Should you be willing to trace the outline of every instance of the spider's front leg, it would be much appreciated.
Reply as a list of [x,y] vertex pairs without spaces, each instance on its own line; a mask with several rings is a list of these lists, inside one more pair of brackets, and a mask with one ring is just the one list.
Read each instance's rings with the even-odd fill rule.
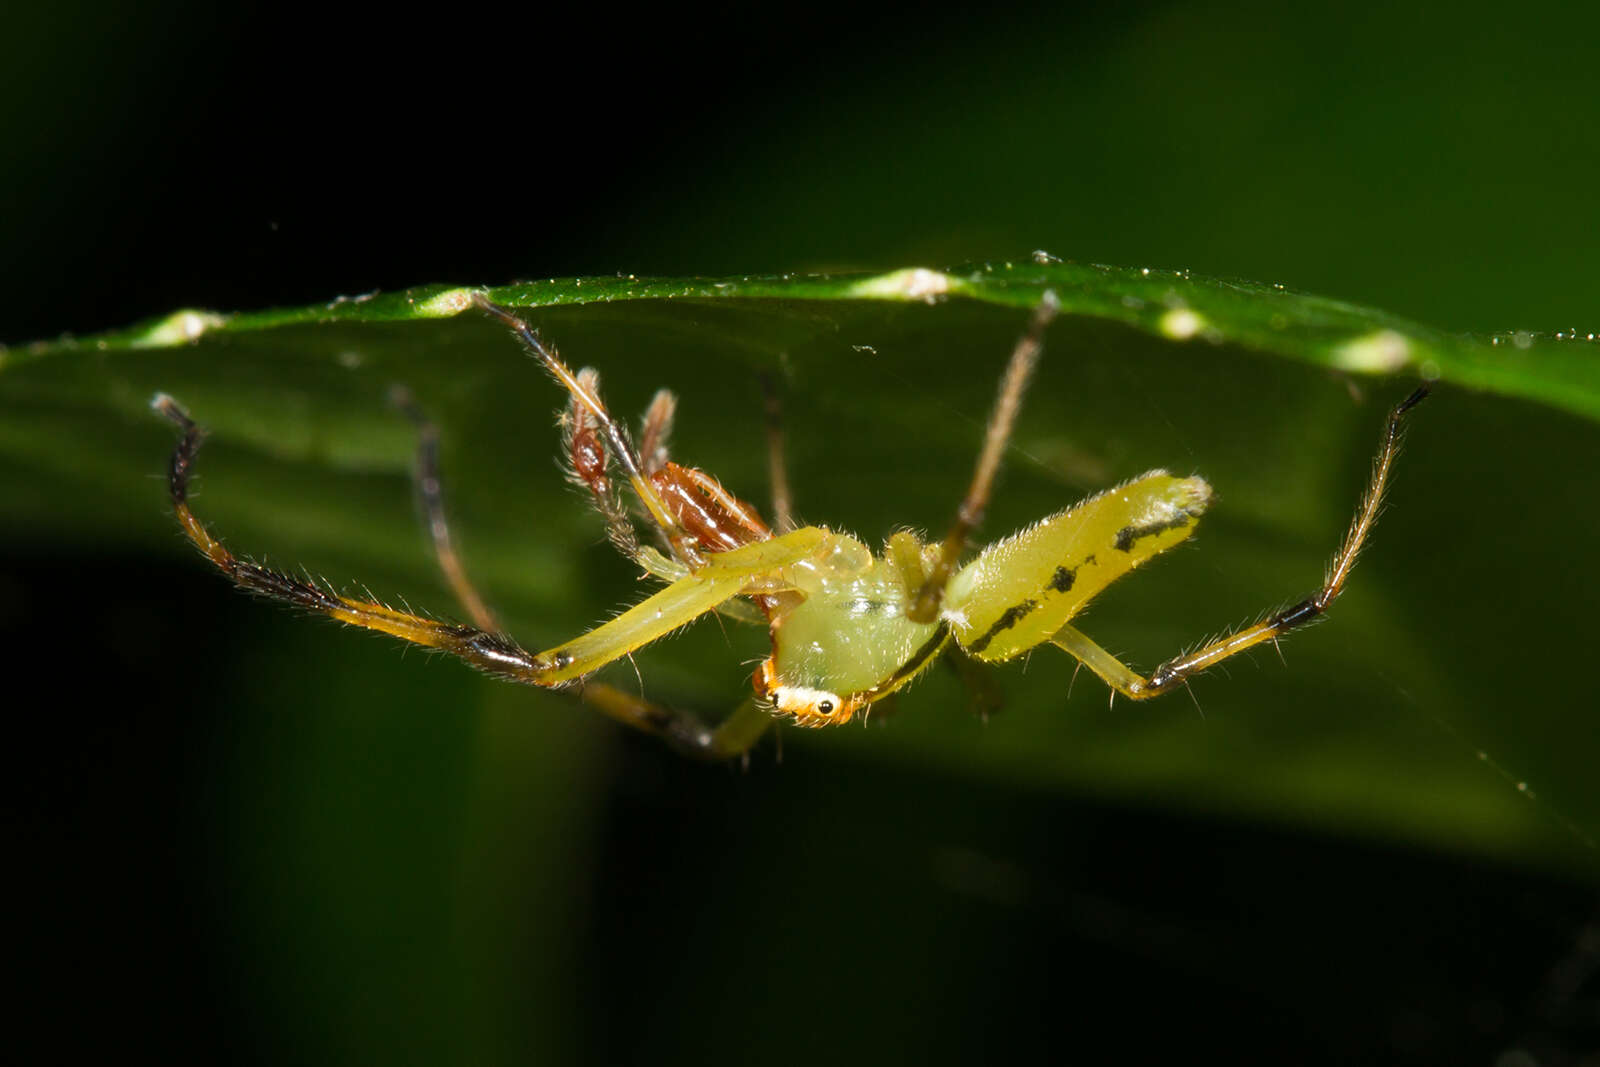
[[[551,688],[570,683],[680,627],[739,594],[753,579],[814,553],[826,533],[812,527],[711,557],[701,568],[661,590],[618,617],[573,640],[543,652],[531,653],[508,637],[488,629],[440,622],[365,599],[348,597],[237,557],[207,530],[188,505],[188,489],[193,463],[204,434],[175,400],[160,393],[151,406],[184,431],[170,461],[169,487],[176,516],[189,539],[216,567],[241,588],[280,602],[320,613],[352,626],[377,631],[416,645],[444,651],[491,675],[524,684]],[[665,737],[687,750],[711,757],[736,756],[758,737],[757,717],[767,718],[758,707],[741,708],[720,730],[709,730],[682,715],[614,692],[597,694],[594,705],[614,718]],[[440,542],[435,528],[436,551]]]
[[[628,693],[607,683],[585,681],[576,690],[583,703],[628,726],[660,737],[689,754],[710,759],[728,758],[746,753],[772,723],[772,717],[751,699],[711,730],[696,716]],[[439,461],[439,431],[403,386],[391,389],[391,403],[417,427],[418,439],[413,475],[423,519],[436,560],[458,600],[479,630],[502,633],[502,625],[467,575],[456,550],[445,503]],[[665,464],[665,439],[673,405],[672,394],[664,390],[657,394],[646,420],[645,455],[656,458],[655,469]],[[575,475],[593,470],[579,465],[580,458],[594,447],[579,436],[585,432],[579,409],[569,413],[567,444]],[[613,543],[618,543],[611,515],[603,510]]]

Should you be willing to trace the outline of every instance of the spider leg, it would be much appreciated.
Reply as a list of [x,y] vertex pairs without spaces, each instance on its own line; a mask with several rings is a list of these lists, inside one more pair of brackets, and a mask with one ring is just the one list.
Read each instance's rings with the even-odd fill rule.
[[443,623],[392,608],[374,601],[338,595],[311,583],[234,556],[194,515],[188,504],[188,487],[193,463],[205,433],[169,395],[158,394],[151,407],[184,430],[169,464],[169,490],[178,521],[191,542],[221,571],[241,588],[284,603],[325,614],[347,624],[386,633],[414,644],[450,652],[485,672],[516,680],[542,683],[545,672],[535,656],[508,639],[478,628]]
[[[587,705],[631,727],[663,737],[683,751],[711,758],[724,758],[740,754],[756,741],[772,717],[761,710],[759,720],[740,709],[712,731],[693,715],[651,702],[605,683],[587,682],[580,687],[577,694]],[[460,603],[479,630],[501,632],[501,624],[466,574],[456,552],[444,503],[438,456],[439,433],[436,425],[420,410],[408,389],[396,385],[391,391],[391,401],[418,429],[418,444],[413,476],[436,560]]]
[[[172,398],[161,393],[152,402],[152,408],[179,426],[183,433],[169,463],[169,488],[176,516],[187,536],[218,570],[243,589],[289,605],[317,612],[352,626],[384,633],[409,643],[446,652],[491,675],[524,684],[553,688],[576,680],[700,617],[770,572],[814,554],[828,536],[824,530],[809,528],[711,557],[699,571],[678,580],[607,623],[550,650],[534,654],[492,629],[444,623],[370,600],[339,595],[314,584],[236,557],[193,513],[187,500],[191,468],[205,433]],[[678,713],[627,697],[605,686],[590,703],[618,720],[663,736],[683,748],[713,758],[738,754],[737,742],[752,743],[757,735],[754,712],[738,711],[721,730],[712,731]]]
[[458,601],[477,627],[486,631],[499,631],[501,627],[496,617],[466,575],[455,548],[444,506],[439,466],[439,432],[437,426],[417,406],[410,391],[396,384],[390,391],[390,401],[417,429],[418,441],[413,470],[414,483],[436,560]]
[[585,703],[618,722],[661,738],[683,753],[709,760],[729,759],[747,753],[775,722],[773,715],[750,696],[715,727],[709,727],[692,715],[651,702],[613,686],[601,683],[591,683],[584,686],[580,695]]
[[1053,291],[1047,290],[1043,295],[1027,330],[1017,343],[1010,358],[986,432],[984,444],[967,493],[958,509],[956,518],[942,543],[939,556],[907,611],[907,616],[914,621],[930,622],[937,618],[946,586],[972,533],[981,522],[992,492],[993,482],[1020,409],[1022,398],[1042,350],[1044,333],[1059,311],[1059,302]]
[[[481,294],[475,294],[474,301],[478,307],[512,330],[524,347],[570,395],[574,411],[581,412],[585,427],[592,419],[593,427],[590,437],[601,453],[615,459],[649,518],[674,546],[691,542],[693,536],[682,528],[652,482],[646,463],[635,448],[625,428],[611,416],[598,392],[598,375],[592,371],[574,373],[561,359],[553,346],[546,343],[532,327],[508,309],[498,306]],[[670,404],[665,419],[670,425]],[[653,464],[657,458],[652,455],[648,460]]]
[[945,650],[942,660],[957,676],[965,693],[968,712],[985,721],[1002,709],[1004,704],[1003,695],[992,674],[985,665],[966,654],[958,644],[953,644]]
[[773,528],[779,532],[785,532],[795,527],[792,511],[792,495],[787,473],[785,454],[781,398],[772,375],[763,373],[759,378],[763,394],[768,458],[769,480],[772,496]]
[[511,329],[523,346],[570,395],[570,412],[564,415],[572,480],[589,488],[607,521],[610,538],[623,553],[655,575],[672,568],[655,553],[639,546],[625,508],[615,496],[610,479],[610,464],[615,460],[673,560],[697,571],[708,555],[771,538],[771,531],[753,510],[724,489],[716,479],[701,471],[668,461],[665,440],[669,432],[676,400],[667,391],[659,392],[646,415],[644,430],[646,447],[643,453],[635,448],[625,428],[610,415],[599,395],[598,373],[586,367],[575,374],[533,328],[509,310],[495,305],[481,293],[474,295],[476,305]]
[[674,420],[677,401],[674,393],[666,389],[660,389],[654,396],[643,418],[641,442],[639,451],[644,471],[647,475],[653,475],[664,467],[670,457],[668,445]]
[[[623,502],[612,481],[610,459],[592,418],[577,395],[570,399],[568,411],[562,416],[563,444],[569,479],[573,484],[588,491],[595,507],[605,521],[608,539],[621,554],[636,562],[640,561],[641,551],[634,525]],[[595,369],[586,367],[577,372],[577,381],[587,391],[598,397],[599,375]]]
[[1376,521],[1401,442],[1404,416],[1427,396],[1430,388],[1423,384],[1390,412],[1373,466],[1372,474],[1343,542],[1330,565],[1321,588],[1316,593],[1262,621],[1205,644],[1201,648],[1169,659],[1147,677],[1137,674],[1074,627],[1065,625],[1050,641],[1075,657],[1116,691],[1134,700],[1149,699],[1186,682],[1189,678],[1263,642],[1272,641],[1319,618],[1341,594],[1357,558]]

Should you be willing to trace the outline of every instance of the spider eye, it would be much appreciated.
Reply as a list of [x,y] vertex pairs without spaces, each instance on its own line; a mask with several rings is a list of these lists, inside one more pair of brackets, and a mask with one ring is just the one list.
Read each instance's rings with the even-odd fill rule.
[[824,699],[817,704],[817,710],[824,715],[831,714],[834,709],[834,705],[833,701]]

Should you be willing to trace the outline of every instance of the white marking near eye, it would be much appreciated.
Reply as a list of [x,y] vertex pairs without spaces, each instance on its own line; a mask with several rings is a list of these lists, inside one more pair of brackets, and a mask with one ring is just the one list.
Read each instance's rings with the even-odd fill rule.
[[[772,689],[770,696],[775,706],[780,712],[793,715],[830,715],[843,706],[843,700],[836,694],[828,691],[795,686],[777,686]],[[824,710],[823,704],[829,705]]]

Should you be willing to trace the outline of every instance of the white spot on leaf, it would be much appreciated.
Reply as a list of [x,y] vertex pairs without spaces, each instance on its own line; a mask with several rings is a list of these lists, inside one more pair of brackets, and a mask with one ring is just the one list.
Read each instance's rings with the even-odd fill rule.
[[226,320],[224,316],[213,313],[193,310],[183,310],[173,313],[150,328],[145,334],[134,341],[135,347],[161,347],[174,346],[195,341],[209,330],[224,324]]
[[858,297],[896,299],[919,299],[932,304],[955,289],[955,280],[943,273],[923,268],[912,268],[865,280],[851,287],[851,295]]
[[1333,353],[1335,365],[1342,369],[1362,373],[1392,373],[1408,365],[1412,358],[1411,344],[1408,338],[1394,330],[1384,329],[1355,339],[1336,348]]
[[1174,340],[1189,340],[1201,332],[1206,326],[1206,321],[1201,315],[1189,308],[1173,308],[1162,315],[1158,325],[1160,332],[1167,337]]

